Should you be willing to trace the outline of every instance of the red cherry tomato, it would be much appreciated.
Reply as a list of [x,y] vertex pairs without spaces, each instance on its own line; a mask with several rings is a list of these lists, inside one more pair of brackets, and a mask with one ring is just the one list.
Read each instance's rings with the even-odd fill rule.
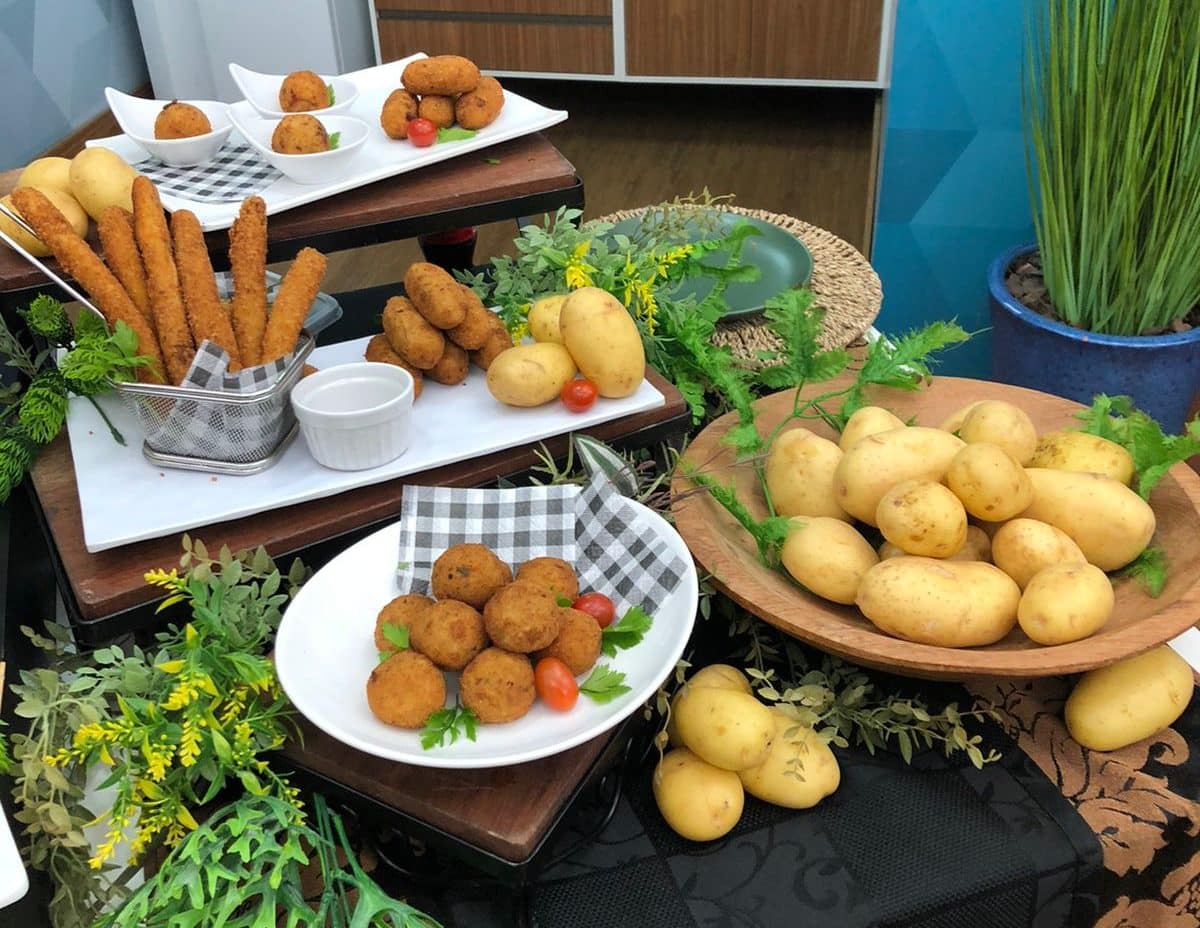
[[436,141],[437,133],[437,128],[430,120],[419,117],[407,122],[407,137],[415,147],[429,147]]
[[582,595],[573,602],[572,608],[586,613],[594,617],[602,629],[611,624],[615,616],[615,608],[613,602],[602,593],[594,592]]
[[594,383],[586,379],[574,379],[566,383],[561,392],[561,400],[564,406],[572,413],[579,413],[585,411],[593,405],[597,397],[597,389]]
[[554,657],[545,657],[538,661],[535,667],[535,687],[540,698],[552,709],[559,711],[569,711],[575,704],[578,697],[578,685],[569,668],[561,659]]

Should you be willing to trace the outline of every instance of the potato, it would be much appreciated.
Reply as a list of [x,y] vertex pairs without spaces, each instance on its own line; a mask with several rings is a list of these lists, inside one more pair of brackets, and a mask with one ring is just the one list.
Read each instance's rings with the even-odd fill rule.
[[[83,209],[71,195],[56,188],[48,187],[36,187],[64,216],[78,235],[86,236],[88,229],[88,217]],[[52,252],[40,240],[29,234],[6,216],[0,213],[0,227],[31,254],[38,257],[47,256]],[[0,201],[11,210],[19,213],[12,201],[11,196],[6,194]]]
[[529,407],[541,405],[557,398],[565,384],[576,375],[575,362],[565,347],[554,343],[534,343],[515,346],[500,353],[487,369],[486,382],[489,390],[497,400],[510,406]]
[[887,491],[879,502],[876,513],[876,524],[886,539],[910,554],[941,558],[953,556],[964,546],[967,533],[967,518],[963,505],[952,492],[940,484],[929,481],[915,480],[900,482]]
[[994,522],[1005,521],[1017,515],[1030,505],[1033,499],[1033,486],[1021,465],[1007,451],[996,445],[984,442],[969,445],[958,452],[945,475],[946,484],[962,503],[967,512],[979,519]]
[[1028,518],[1016,518],[1002,525],[991,539],[992,561],[1024,590],[1034,575],[1047,567],[1060,564],[1085,564],[1087,560],[1077,544],[1063,531],[1049,524]]
[[1029,465],[1033,467],[1068,471],[1104,474],[1127,485],[1131,483],[1134,472],[1133,459],[1127,450],[1119,444],[1095,435],[1077,431],[1059,431],[1044,434],[1040,437]]
[[738,774],[709,765],[687,749],[679,748],[664,755],[655,769],[652,780],[653,793],[659,810],[667,824],[682,837],[694,841],[710,841],[727,834],[739,821],[744,805],[744,790]]
[[906,423],[889,411],[881,407],[865,406],[855,411],[849,418],[840,436],[838,444],[841,450],[845,451],[867,436],[878,433],[906,427]]
[[987,400],[977,404],[968,412],[957,433],[968,444],[984,442],[1000,446],[1022,465],[1027,464],[1032,457],[1038,441],[1036,429],[1027,414],[1017,406],[1003,401]]
[[92,219],[98,220],[100,215],[107,207],[114,204],[132,212],[132,183],[138,172],[113,151],[99,146],[85,149],[72,159],[69,174],[71,193]]
[[729,665],[713,664],[702,668],[695,672],[672,697],[668,722],[666,727],[669,743],[679,747],[683,743],[678,734],[677,714],[680,703],[686,699],[688,693],[695,690],[708,688],[732,690],[751,695],[752,691],[749,681],[741,671]]
[[56,189],[68,195],[72,194],[69,173],[72,159],[60,157],[43,157],[30,162],[22,172],[13,188],[28,187],[38,187],[44,194],[47,188]]
[[847,522],[827,517],[815,517],[807,519],[792,519],[793,525],[781,549],[781,562],[791,576],[814,594],[837,603],[850,604],[854,602],[859,583],[865,572],[879,562],[876,552],[861,534]]
[[909,556],[889,559],[867,571],[859,587],[856,603],[867,618],[885,633],[910,641],[945,647],[969,647],[991,644],[1005,637],[1016,624],[1020,590],[1014,581],[996,567],[980,562],[949,561]]
[[839,505],[853,517],[873,526],[879,501],[891,487],[906,480],[940,481],[954,456],[966,443],[942,430],[919,427],[905,427],[868,436],[843,453],[834,476],[834,487]]
[[560,294],[544,297],[534,302],[531,307],[528,315],[529,331],[534,340],[538,342],[550,342],[562,344],[564,340],[561,331],[559,321],[562,306],[568,296]]
[[813,807],[836,790],[840,784],[840,768],[830,747],[816,735],[812,728],[788,717],[782,709],[774,708],[770,711],[775,716],[776,732],[769,753],[761,765],[737,772],[745,791],[762,800],[784,808],[805,809]]
[[1147,546],[1156,528],[1155,514],[1147,502],[1119,481],[1103,475],[1036,468],[1026,468],[1034,488],[1034,501],[1021,515],[1058,527],[1074,540],[1089,562],[1106,571],[1117,570],[1135,559]]
[[1113,751],[1138,742],[1167,728],[1182,715],[1191,700],[1194,687],[1193,671],[1189,664],[1166,644],[1153,650],[1089,672],[1082,676],[1067,700],[1064,713],[1070,736],[1083,747],[1099,751]]
[[980,400],[967,404],[948,417],[939,424],[938,428],[945,431],[956,432],[960,429],[967,415],[975,409],[980,403],[985,402]]
[[1049,566],[1034,575],[1025,588],[1018,607],[1018,622],[1029,638],[1038,644],[1055,646],[1091,636],[1107,622],[1114,608],[1114,594],[1111,582],[1105,573],[1095,566],[1084,563],[1068,563]]
[[[966,539],[959,551],[949,557],[941,560],[958,561],[980,561],[987,562],[991,560],[991,540],[982,528],[968,523],[966,531]],[[884,541],[878,548],[879,557],[881,561],[896,557],[907,556],[908,552],[889,541]]]
[[676,716],[679,736],[685,746],[704,761],[726,770],[739,770],[760,764],[766,757],[775,731],[774,720],[769,709],[753,696],[740,691],[705,687],[691,689],[678,705]]
[[600,396],[617,398],[632,395],[645,377],[645,355],[640,333],[628,310],[612,295],[600,289],[588,287],[577,290],[570,294],[562,305],[559,320],[563,341],[584,376],[595,384]]
[[850,521],[850,517],[837,503],[833,485],[833,476],[842,453],[838,446],[804,428],[796,428],[782,433],[773,441],[765,466],[765,481],[775,512],[782,516],[822,516]]

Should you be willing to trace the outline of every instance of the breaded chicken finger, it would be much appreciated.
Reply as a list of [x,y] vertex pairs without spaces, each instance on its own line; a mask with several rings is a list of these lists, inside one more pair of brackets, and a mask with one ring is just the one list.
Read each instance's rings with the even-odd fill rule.
[[313,248],[304,248],[299,253],[280,284],[263,336],[260,364],[268,364],[294,351],[305,319],[319,290],[326,268],[326,257]]
[[147,286],[158,337],[170,383],[181,384],[195,355],[195,347],[187,320],[180,289],[177,269],[173,258],[169,231],[157,189],[148,178],[139,175],[133,182],[132,190],[134,231],[146,272]]
[[231,311],[233,327],[243,367],[251,367],[260,363],[263,334],[267,324],[266,269],[267,227],[265,203],[261,197],[254,196],[243,201],[237,218],[229,231],[229,254],[234,284],[234,292]]
[[104,250],[104,257],[108,266],[124,287],[136,307],[153,326],[153,320],[142,261],[133,232],[132,215],[125,209],[116,205],[105,208],[98,221],[99,237]]
[[225,350],[229,356],[229,372],[241,370],[242,364],[230,319],[222,306],[200,223],[193,212],[178,209],[172,216],[171,223],[176,263],[192,336],[197,346],[207,339]]

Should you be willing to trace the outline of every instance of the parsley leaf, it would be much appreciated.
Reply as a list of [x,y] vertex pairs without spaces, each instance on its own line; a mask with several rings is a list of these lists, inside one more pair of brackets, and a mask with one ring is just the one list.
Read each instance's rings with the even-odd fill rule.
[[1135,560],[1119,571],[1119,576],[1129,577],[1139,583],[1148,595],[1155,599],[1161,595],[1167,579],[1167,571],[1164,550],[1158,546],[1150,546],[1143,550]]
[[626,676],[623,672],[614,671],[606,665],[597,665],[584,683],[579,688],[580,692],[599,704],[606,704],[631,691],[631,687],[624,683]]
[[1130,453],[1138,479],[1136,489],[1142,498],[1148,499],[1153,489],[1174,465],[1200,454],[1200,417],[1186,424],[1184,434],[1167,436],[1156,421],[1147,414],[1135,408],[1131,399],[1125,395],[1112,397],[1102,394],[1094,397],[1092,407],[1077,414],[1077,418],[1084,424],[1084,431],[1121,445]]
[[490,165],[497,165],[501,163],[500,159],[494,158],[483,158],[483,162]]
[[608,657],[615,656],[618,650],[631,648],[641,642],[646,632],[652,627],[653,618],[639,606],[633,606],[618,620],[602,630],[601,652]]
[[398,650],[407,650],[409,647],[409,631],[407,627],[393,623],[384,623],[381,627],[381,631],[385,639]]
[[573,604],[574,600],[561,595],[556,597],[556,603],[559,607],[570,608]]
[[329,136],[328,143],[328,150],[335,150],[339,147],[340,141],[340,132],[334,132]]
[[327,84],[328,106],[333,106],[335,103],[335,93],[332,84]]
[[457,741],[461,735],[465,735],[469,741],[476,741],[476,724],[478,720],[472,711],[456,703],[454,707],[441,709],[431,714],[421,732],[421,745],[424,750],[446,746],[448,738],[451,745]]
[[477,130],[470,130],[455,126],[448,128],[439,128],[437,131],[437,143],[469,140],[477,135]]

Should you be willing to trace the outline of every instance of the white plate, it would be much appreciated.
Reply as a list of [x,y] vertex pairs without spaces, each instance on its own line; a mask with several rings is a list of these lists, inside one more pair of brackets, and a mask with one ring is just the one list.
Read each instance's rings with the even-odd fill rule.
[[107,86],[105,94],[109,107],[121,128],[145,152],[169,165],[182,167],[200,165],[212,160],[225,143],[233,128],[227,105],[218,101],[189,100],[185,102],[201,110],[209,120],[213,130],[203,135],[179,139],[155,139],[154,124],[162,109],[171,101],[151,100],[126,94]]
[[[285,613],[276,638],[275,661],[281,685],[298,710],[317,727],[347,745],[379,757],[427,767],[476,769],[517,764],[556,754],[594,738],[618,724],[650,698],[678,662],[692,630],[698,599],[698,581],[691,555],[679,535],[659,515],[629,499],[625,503],[636,510],[648,532],[665,539],[687,568],[676,590],[656,610],[651,628],[639,645],[599,661],[625,674],[632,691],[604,706],[581,695],[574,709],[564,713],[552,710],[539,701],[521,720],[501,725],[478,724],[475,742],[462,738],[450,746],[422,750],[418,732],[387,726],[371,714],[365,696],[366,679],[379,660],[373,639],[377,611],[398,593],[395,580],[401,523],[386,527],[342,552],[307,582]],[[457,675],[447,675],[447,704],[452,706],[457,690]]]
[[18,901],[25,896],[29,888],[28,876],[5,816],[4,808],[0,805],[0,909]]
[[[257,72],[231,62],[228,69],[231,76],[246,100],[261,116],[268,118],[281,118],[289,114],[279,109],[279,92],[284,79],[288,75],[268,74]],[[359,93],[355,83],[350,77],[319,75],[334,91],[334,104],[317,110],[305,111],[318,115],[330,115],[348,112],[357,100]]]
[[[91,553],[147,539],[168,536],[223,521],[323,497],[543,439],[665,405],[664,396],[646,380],[632,396],[621,399],[599,399],[591,409],[581,414],[569,413],[557,402],[530,409],[503,406],[487,392],[484,372],[473,366],[465,384],[449,387],[426,381],[423,393],[414,405],[409,450],[391,463],[365,471],[334,471],[317,465],[302,441],[294,441],[272,468],[251,476],[219,476],[155,467],[142,457],[142,432],[136,417],[111,393],[98,399],[127,441],[124,447],[115,443],[102,419],[86,399],[73,397],[68,408],[68,429],[81,505],[84,541]],[[316,348],[309,360],[320,369],[361,361],[367,338]]]
[[265,119],[250,111],[241,108],[243,103],[230,108],[230,118],[244,139],[270,164],[295,183],[307,185],[327,184],[345,176],[354,169],[353,162],[369,136],[371,130],[362,120],[349,116],[312,116],[319,120],[329,136],[339,134],[338,147],[327,151],[308,154],[283,154],[275,152],[272,147],[273,134],[282,119]]
[[[382,105],[388,94],[400,86],[400,77],[407,62],[426,55],[418,54],[402,60],[347,74],[359,89],[359,97],[345,113],[365,121],[369,128],[368,139],[346,175],[321,185],[298,184],[284,176],[259,193],[265,201],[269,216],[380,180],[485,149],[491,146],[543,130],[566,120],[566,111],[551,110],[506,89],[504,107],[495,121],[468,140],[441,143],[419,149],[406,140],[391,140],[383,132],[378,121]],[[163,192],[161,197],[166,210],[187,209],[195,213],[205,231],[227,229],[237,216],[241,200],[215,203],[188,200]],[[132,164],[142,160],[146,155],[134,141],[123,135],[87,142],[111,148]],[[233,105],[230,109],[252,110],[251,105],[244,101]]]

